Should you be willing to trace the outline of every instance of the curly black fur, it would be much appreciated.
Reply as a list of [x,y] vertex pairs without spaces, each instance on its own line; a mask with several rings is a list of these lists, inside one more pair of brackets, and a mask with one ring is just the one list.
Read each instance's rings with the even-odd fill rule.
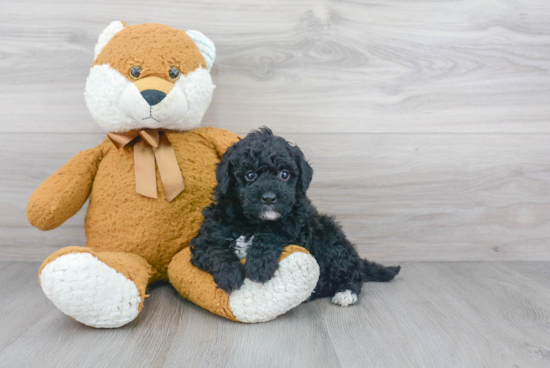
[[[299,148],[290,144],[281,137],[274,136],[269,129],[264,127],[249,134],[226,152],[216,171],[218,184],[215,190],[215,202],[203,210],[205,220],[198,235],[191,242],[192,264],[204,271],[211,273],[219,287],[228,292],[240,288],[245,277],[257,282],[265,282],[272,278],[278,267],[278,259],[286,245],[295,244],[306,248],[316,259],[320,267],[320,278],[310,300],[333,295],[347,289],[359,295],[364,281],[390,281],[398,274],[400,267],[386,267],[360,258],[353,245],[346,238],[340,226],[333,217],[318,213],[306,196],[306,192],[312,179],[313,171]],[[235,252],[236,240],[243,235],[252,242],[247,251],[245,266],[241,264]],[[245,175],[251,172],[257,174],[253,180],[246,180]],[[286,181],[281,176],[281,170],[286,170],[290,175]]]

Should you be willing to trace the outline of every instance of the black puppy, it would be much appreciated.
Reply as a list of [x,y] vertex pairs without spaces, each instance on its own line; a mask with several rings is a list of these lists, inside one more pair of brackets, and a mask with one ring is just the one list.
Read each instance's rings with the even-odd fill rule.
[[[364,281],[390,281],[398,274],[400,267],[386,267],[360,258],[353,245],[347,239],[334,218],[319,213],[306,196],[306,192],[312,179],[313,171],[299,148],[290,144],[282,138],[273,135],[270,129],[265,127],[253,132],[228,149],[216,171],[218,183],[214,193],[216,201],[203,211],[205,219],[198,235],[191,241],[192,265],[212,274],[218,286],[228,292],[241,288],[245,275],[252,281],[265,282],[271,279],[278,267],[278,259],[286,245],[294,244],[304,247],[314,256],[320,268],[319,281],[309,300],[334,295],[333,302],[344,306],[356,302]],[[238,259],[246,256],[244,267]]]

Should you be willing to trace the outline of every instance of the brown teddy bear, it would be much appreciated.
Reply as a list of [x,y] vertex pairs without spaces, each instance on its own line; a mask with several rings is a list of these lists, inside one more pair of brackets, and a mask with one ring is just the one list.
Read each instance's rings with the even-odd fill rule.
[[214,282],[212,276],[191,265],[188,244],[197,233],[203,220],[201,210],[211,202],[211,194],[216,182],[215,167],[227,148],[239,139],[237,135],[222,129],[198,127],[210,102],[214,87],[209,72],[215,58],[215,45],[200,32],[177,30],[161,24],[143,24],[130,26],[118,21],[112,23],[103,31],[95,48],[95,60],[86,83],[85,99],[91,115],[108,133],[108,137],[97,147],[81,152],[38,187],[29,200],[27,214],[30,223],[41,230],[55,229],[79,210],[89,197],[90,201],[85,223],[87,247],[67,246],[48,257],[40,267],[39,278],[44,293],[62,312],[89,326],[109,328],[123,326],[136,318],[143,306],[147,285],[160,280],[169,280],[182,295],[199,306],[232,320],[244,322],[258,322],[270,320],[296,306],[308,298],[317,282],[319,270],[314,258],[303,248],[290,245],[280,259],[280,267],[275,277],[263,285],[246,280],[242,288],[227,296]]

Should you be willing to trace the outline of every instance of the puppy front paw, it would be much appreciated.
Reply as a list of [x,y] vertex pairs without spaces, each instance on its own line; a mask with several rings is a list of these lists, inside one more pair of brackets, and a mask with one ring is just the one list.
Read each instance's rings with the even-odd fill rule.
[[219,270],[212,273],[214,280],[219,287],[228,293],[230,293],[234,290],[238,290],[242,285],[244,281],[245,275],[244,268],[240,262],[233,262],[227,266],[223,267]]
[[278,259],[270,257],[259,257],[255,258],[248,258],[245,264],[246,276],[252,281],[257,282],[264,283],[270,280],[274,275],[279,266]]

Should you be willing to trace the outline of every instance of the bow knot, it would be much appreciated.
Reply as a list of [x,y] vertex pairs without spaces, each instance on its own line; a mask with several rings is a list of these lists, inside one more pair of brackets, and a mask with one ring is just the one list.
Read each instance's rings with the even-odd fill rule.
[[159,171],[166,196],[168,202],[170,202],[180,193],[184,190],[184,185],[183,180],[175,154],[173,147],[167,137],[164,131],[156,129],[145,129],[141,130],[134,130],[124,133],[107,133],[112,143],[119,149],[133,142],[136,189],[136,193],[152,198],[157,198],[155,159]]

